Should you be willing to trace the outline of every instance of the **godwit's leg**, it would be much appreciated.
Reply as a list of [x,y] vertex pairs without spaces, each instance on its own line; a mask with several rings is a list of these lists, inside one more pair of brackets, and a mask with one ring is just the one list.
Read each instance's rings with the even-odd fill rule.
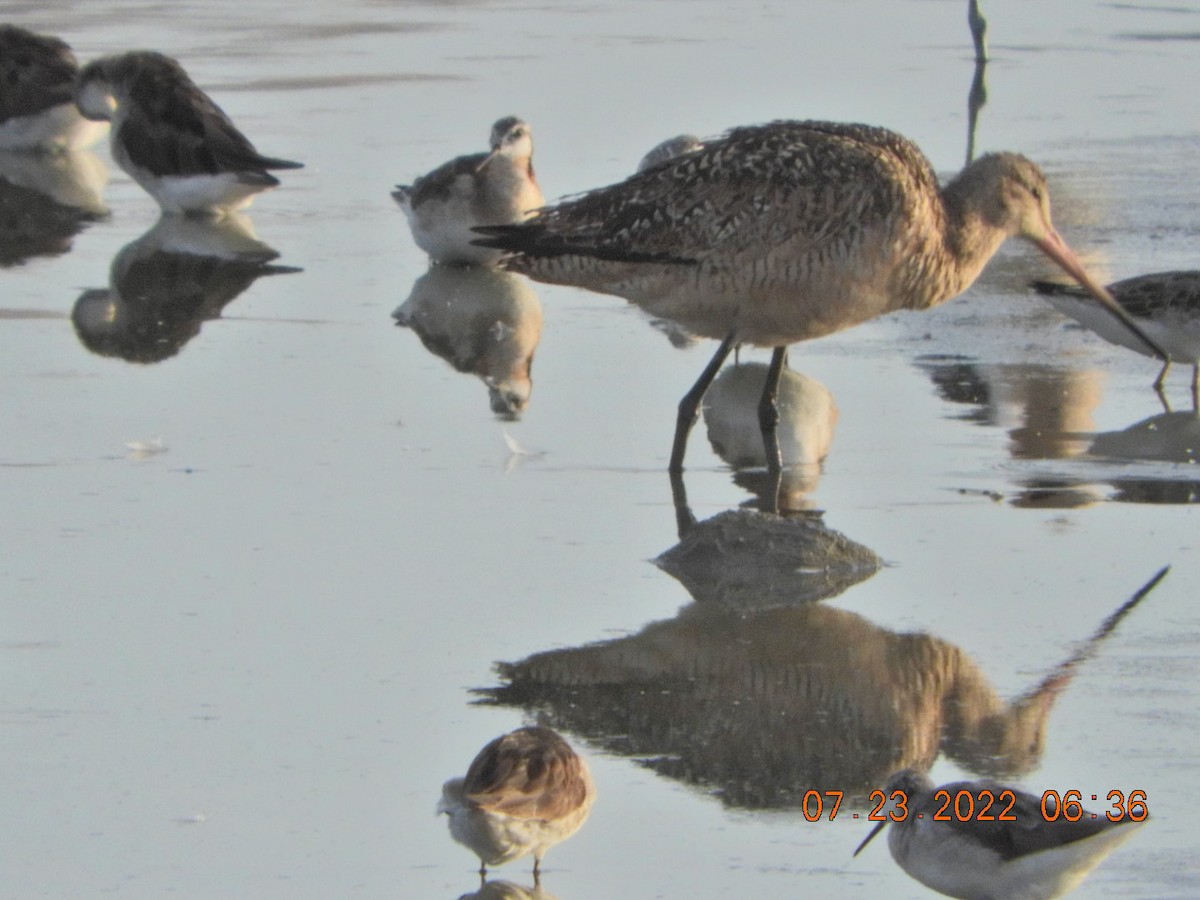
[[1191,384],[1193,407],[1193,411],[1200,413],[1200,362],[1196,362],[1193,368],[1193,376]]
[[681,400],[678,409],[677,421],[669,467],[669,471],[674,472],[682,471],[688,435],[698,416],[701,401],[735,344],[735,334],[731,331],[720,344],[715,354],[694,385]]
[[673,503],[676,515],[677,533],[680,541],[687,535],[696,524],[696,519],[690,508],[682,473],[677,470],[671,470],[669,474],[672,492]]
[[540,857],[535,856],[533,871],[534,883],[535,888],[540,886]]
[[481,859],[481,865],[478,871],[480,878],[481,887],[486,883],[486,879],[487,873],[486,865]]
[[780,418],[777,403],[779,382],[787,357],[787,346],[775,348],[772,355],[758,409],[760,426],[762,433],[768,472],[775,474],[782,471],[781,449],[778,440],[777,427]]
[[[1159,391],[1162,391],[1165,378],[1171,365],[1171,361],[1168,357],[1164,362],[1163,366],[1153,384],[1154,388]],[[1195,377],[1192,382],[1195,383]]]

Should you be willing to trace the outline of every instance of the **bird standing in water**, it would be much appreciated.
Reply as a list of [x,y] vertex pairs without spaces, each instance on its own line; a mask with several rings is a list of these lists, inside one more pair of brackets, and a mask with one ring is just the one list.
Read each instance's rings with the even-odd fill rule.
[[494,123],[490,138],[490,152],[457,157],[419,178],[411,185],[398,185],[392,195],[407,217],[415,242],[436,262],[454,264],[487,264],[496,262],[503,254],[474,244],[473,227],[521,222],[544,204],[544,196],[536,180],[532,164],[533,143],[529,124],[516,117],[506,117]]
[[105,125],[86,120],[75,106],[73,96],[79,69],[75,56],[68,44],[57,37],[37,34],[13,25],[0,25],[0,151],[69,152],[88,147],[102,137]]
[[112,121],[111,144],[113,160],[157,201],[164,213],[219,217],[249,205],[256,194],[281,183],[267,170],[301,168],[302,163],[262,156],[219,107],[192,80],[176,60],[154,51],[136,51],[94,60],[82,69],[74,98],[80,110],[88,119]]
[[481,245],[507,251],[503,266],[544,282],[571,285],[628,298],[656,316],[674,320],[694,334],[722,341],[714,357],[680,404],[669,469],[681,471],[687,437],[706,389],[735,345],[744,343],[775,348],[759,407],[769,468],[780,470],[775,395],[788,344],[833,333],[898,309],[929,309],[968,288],[1006,237],[1026,237],[1081,284],[1160,356],[1164,354],[1085,270],[1052,225],[1047,184],[1039,168],[1023,156],[1003,152],[980,157],[942,188],[928,160],[911,141],[888,130],[857,124],[783,121],[737,129],[626,180],[543,209],[528,223],[479,229]]
[[[1172,361],[1193,365],[1191,385],[1194,396],[1200,389],[1200,271],[1173,271],[1136,276],[1109,284],[1107,289],[1144,331],[1163,347],[1169,356],[1153,384],[1160,391]],[[1106,340],[1147,355],[1148,348],[1119,323],[1096,308],[1078,287],[1047,281],[1034,281],[1031,285],[1061,312],[1077,320]]]
[[891,856],[911,877],[937,892],[963,900],[1050,900],[1076,887],[1109,853],[1140,827],[1126,815],[1115,821],[1080,808],[1076,822],[1066,818],[1075,811],[1064,802],[1040,798],[992,781],[955,782],[936,788],[928,776],[910,769],[891,775],[883,791],[887,805],[884,817],[855,850],[855,857],[895,815],[888,840]]
[[472,850],[481,859],[480,878],[486,877],[486,866],[502,864],[533,853],[535,883],[540,877],[540,862],[549,848],[573,835],[587,819],[595,797],[595,789],[586,763],[558,733],[546,727],[525,727],[494,739],[479,752],[464,777],[446,781],[437,811],[448,814],[450,830],[455,840]]

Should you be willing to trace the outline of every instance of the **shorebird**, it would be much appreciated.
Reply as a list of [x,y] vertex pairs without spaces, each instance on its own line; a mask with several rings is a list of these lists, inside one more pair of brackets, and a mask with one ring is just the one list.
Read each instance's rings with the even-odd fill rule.
[[480,879],[486,877],[487,866],[506,863],[532,853],[535,859],[533,873],[536,884],[540,877],[540,862],[549,848],[573,835],[587,819],[596,794],[588,767],[561,736],[547,727],[524,727],[490,741],[473,760],[465,777],[446,781],[437,812],[448,814],[451,836],[481,858]]
[[79,70],[76,58],[68,44],[56,37],[37,34],[12,25],[0,25],[0,150],[59,152],[79,150],[92,145],[103,135],[106,125],[84,119],[74,104],[73,94]]
[[[889,800],[884,814],[904,817],[894,823],[887,842],[893,858],[910,876],[939,893],[964,900],[1048,900],[1074,889],[1102,859],[1137,830],[1139,824],[1125,817],[1114,823],[1105,815],[1087,812],[1075,823],[1065,819],[1066,809],[1058,810],[1051,799],[1046,811],[1057,818],[1048,822],[1040,798],[992,781],[955,782],[936,788],[928,776],[909,768],[891,776],[883,790]],[[996,818],[980,821],[973,811],[960,820],[957,813],[968,807],[965,798],[956,809],[960,791],[968,795],[971,810],[981,810],[985,790],[996,800],[985,814]],[[889,821],[887,817],[872,830],[855,851],[855,857]],[[897,811],[892,798],[897,790],[906,796],[906,812]],[[1001,814],[1014,816],[1016,821],[1000,821]],[[935,813],[949,820],[934,820]],[[947,791],[949,806],[941,794]]]
[[[1160,390],[1172,362],[1189,363],[1193,366],[1191,386],[1194,394],[1200,387],[1200,271],[1173,271],[1138,276],[1112,283],[1106,288],[1143,330],[1166,352],[1167,357],[1153,385]],[[1049,281],[1034,281],[1031,286],[1046,297],[1060,312],[1075,319],[1107,341],[1152,356],[1145,344],[1108,316],[1099,313],[1078,287]]]
[[703,147],[703,143],[699,137],[691,134],[682,134],[662,141],[645,154],[638,164],[636,172],[640,173],[680,155]]
[[219,217],[249,205],[256,194],[281,183],[267,170],[301,168],[301,163],[261,155],[218,106],[192,80],[176,60],[154,51],[136,51],[94,60],[81,70],[75,98],[80,111],[90,119],[112,121],[111,146],[114,161],[156,200],[164,213]]
[[759,405],[769,468],[780,469],[774,399],[788,344],[829,334],[895,310],[928,308],[964,292],[1007,236],[1022,236],[1039,247],[1136,333],[1142,332],[1083,267],[1052,225],[1046,180],[1037,166],[1022,156],[1004,152],[980,157],[942,188],[929,162],[912,142],[888,130],[856,124],[779,121],[765,125],[736,128],[694,150],[623,181],[544,208],[529,223],[481,228],[481,245],[507,251],[503,266],[545,282],[572,285],[633,300],[655,316],[672,319],[697,335],[722,340],[715,356],[680,404],[669,469],[681,471],[687,437],[705,390],[732,349],[741,343],[773,347],[772,370]]
[[407,217],[415,242],[435,262],[458,264],[490,264],[502,257],[500,252],[475,245],[472,227],[522,222],[544,203],[544,196],[536,180],[532,164],[533,144],[530,126],[520,118],[510,116],[494,122],[490,137],[490,152],[460,156],[442,165],[408,185],[397,185],[392,195]]

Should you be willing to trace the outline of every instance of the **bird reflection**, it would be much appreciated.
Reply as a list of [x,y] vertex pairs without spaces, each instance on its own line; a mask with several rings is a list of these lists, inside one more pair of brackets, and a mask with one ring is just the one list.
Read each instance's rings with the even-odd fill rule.
[[[995,777],[1028,773],[1041,758],[1051,707],[1079,667],[1145,595],[1140,593],[1105,620],[1089,641],[1013,701],[999,697],[983,671],[958,647],[927,633],[897,633],[876,625],[860,615],[817,602],[747,610],[735,592],[752,593],[755,568],[739,566],[744,585],[725,589],[711,579],[723,565],[715,550],[677,561],[692,568],[694,578],[683,582],[698,600],[673,619],[649,624],[637,634],[606,642],[536,654],[519,662],[498,664],[503,686],[479,690],[484,702],[522,707],[554,727],[569,729],[616,754],[633,757],[660,774],[703,788],[730,806],[754,808],[798,807],[809,789],[845,791],[845,800],[860,805],[891,772],[910,767],[927,770],[942,752],[972,772]],[[756,584],[768,592],[776,570],[765,566]],[[707,578],[721,603],[692,587]],[[737,545],[731,534],[723,546]]]
[[767,464],[756,407],[767,377],[768,367],[760,363],[742,363],[723,369],[711,386],[702,407],[709,440],[715,453],[736,471],[734,480],[760,497],[767,509],[793,511],[811,507],[808,497],[815,489],[820,476],[821,464],[830,449],[839,411],[831,394],[823,384],[801,373],[785,368],[781,374],[777,402],[780,418],[777,429],[783,467],[778,488],[774,487],[774,476],[766,472]]
[[449,362],[458,371],[477,375],[487,386],[491,409],[500,419],[517,420],[529,403],[532,387],[531,369],[534,353],[541,336],[543,320],[541,305],[527,278],[487,267],[434,266],[415,281],[408,299],[392,313],[398,325],[414,330],[427,350]]
[[966,157],[966,165],[974,161],[975,151],[975,141],[979,112],[987,102],[986,70],[988,55],[986,39],[987,22],[979,7],[978,0],[968,0],[968,22],[972,35],[975,51],[974,73],[968,97],[968,131]]
[[[1010,502],[1019,507],[1054,509],[1080,508],[1103,500],[1167,504],[1196,503],[1200,497],[1200,479],[1186,476],[1177,469],[1150,468],[1132,477],[1101,465],[1110,460],[1194,464],[1200,452],[1200,419],[1196,411],[1157,414],[1118,431],[1095,433],[1094,413],[1102,397],[1100,373],[1036,364],[982,365],[963,358],[925,357],[916,362],[928,375],[943,399],[968,408],[959,418],[978,425],[1008,428],[1011,457],[1026,460],[1069,460],[1091,465],[1082,474],[1075,468],[1057,472],[1043,470],[1015,479],[1021,491]],[[1116,492],[1106,492],[1101,485],[1110,484]]]
[[0,151],[0,266],[7,267],[23,263],[32,257],[60,255],[70,250],[73,238],[89,223],[107,215],[108,211],[101,196],[107,182],[107,169],[97,156],[87,151],[57,154],[32,154]]
[[109,288],[84,290],[72,309],[72,320],[80,340],[91,352],[139,363],[155,363],[174,356],[199,332],[203,322],[220,317],[222,310],[262,276],[300,272],[298,268],[270,264],[279,254],[254,236],[249,220],[235,213],[220,221],[164,216],[146,233],[120,250],[111,264]]
[[507,881],[485,881],[476,892],[461,895],[457,900],[558,900],[555,896],[546,891],[539,885],[528,887],[523,887]]

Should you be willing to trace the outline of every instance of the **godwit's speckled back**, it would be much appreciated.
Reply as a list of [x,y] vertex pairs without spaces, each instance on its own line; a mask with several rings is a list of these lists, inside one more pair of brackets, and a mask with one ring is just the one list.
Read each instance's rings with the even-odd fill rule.
[[912,142],[883,128],[822,122],[779,122],[736,129],[694,151],[624,181],[548,208],[535,221],[519,229],[491,230],[493,245],[518,252],[507,266],[543,281],[568,284],[624,296],[705,336],[721,339],[736,325],[739,341],[774,346],[827,334],[898,308],[923,308],[959,293],[982,267],[957,267],[946,246],[947,207],[930,164]]

